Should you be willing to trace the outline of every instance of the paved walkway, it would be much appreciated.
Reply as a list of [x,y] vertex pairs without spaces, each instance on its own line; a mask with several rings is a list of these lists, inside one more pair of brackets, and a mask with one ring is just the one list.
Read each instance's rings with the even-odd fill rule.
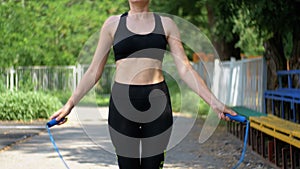
[[[109,138],[107,136],[107,108],[98,109],[92,108],[78,108],[70,115],[68,123],[62,126],[51,128],[52,133],[61,152],[67,163],[71,169],[117,169],[116,159],[114,154],[111,151],[112,149]],[[185,139],[167,152],[165,169],[205,169],[209,168],[214,169],[231,168],[237,161],[240,155],[241,142],[230,135],[223,131],[219,132],[222,136],[213,135],[205,144],[199,144],[198,139],[200,131],[200,126],[197,121]],[[54,150],[48,136],[47,132],[43,130],[36,136],[14,145],[7,150],[0,152],[0,169],[61,169],[65,168],[61,161]],[[245,158],[247,159],[241,168],[264,168],[268,169],[273,168],[266,164],[256,156],[249,151]],[[174,117],[177,118],[183,118],[186,124],[180,124],[183,126],[192,122],[184,117]]]

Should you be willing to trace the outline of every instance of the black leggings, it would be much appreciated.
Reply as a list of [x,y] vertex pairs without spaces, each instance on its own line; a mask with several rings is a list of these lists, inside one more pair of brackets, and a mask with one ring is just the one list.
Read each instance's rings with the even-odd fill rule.
[[173,121],[171,105],[169,93],[166,83],[164,81],[156,84],[146,85],[128,85],[115,82],[113,86],[112,91],[109,108],[109,117],[108,121],[111,138],[117,154],[118,162],[120,169],[159,169],[163,167],[165,153],[171,133]]

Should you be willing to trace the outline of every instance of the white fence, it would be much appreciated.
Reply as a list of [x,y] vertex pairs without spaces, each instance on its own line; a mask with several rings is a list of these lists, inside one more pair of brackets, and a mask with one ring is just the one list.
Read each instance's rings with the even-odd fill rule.
[[[0,69],[0,82],[4,88],[11,90],[17,90],[21,89],[30,90],[46,90],[51,91],[55,90],[74,91],[83,74],[89,66],[87,65],[78,65],[76,66],[57,66],[53,67],[43,66],[36,66],[22,67],[12,68],[4,70],[5,69]],[[114,72],[113,70],[114,65],[107,65],[105,70],[103,73],[103,78],[101,81],[102,84],[106,84],[110,83],[109,79],[110,75]]]
[[263,58],[250,59],[246,59],[237,61],[233,58],[231,61],[221,62],[217,60],[213,63],[210,62],[206,63],[199,63],[193,67],[201,74],[216,96],[218,98],[228,105],[233,106],[244,106],[260,112],[264,112],[263,107],[264,109],[263,103],[264,105],[263,93],[265,89],[266,77],[264,73],[265,71],[265,66]]
[[[263,58],[259,58],[257,59],[248,59],[236,61],[232,58],[231,61],[221,62],[217,60],[213,63],[211,62],[194,64],[194,67],[203,78],[218,98],[228,105],[233,106],[244,106],[258,111],[263,112],[263,94],[265,87],[264,75],[265,69]],[[0,84],[2,82],[7,89],[16,90],[26,87],[26,85],[32,85],[33,90],[65,90],[72,91],[76,88],[77,84],[88,67],[88,65],[79,65],[75,66],[47,67],[18,67],[14,69],[2,70],[0,68]],[[114,71],[114,65],[107,65],[103,72],[102,77],[99,83],[102,91],[108,94]]]
[[76,87],[76,83],[77,67],[73,66],[59,66],[55,67],[37,66],[30,67],[23,67],[11,68],[2,72],[2,77],[6,74],[6,88],[12,90],[16,90],[24,88],[28,89],[39,90],[72,90]]

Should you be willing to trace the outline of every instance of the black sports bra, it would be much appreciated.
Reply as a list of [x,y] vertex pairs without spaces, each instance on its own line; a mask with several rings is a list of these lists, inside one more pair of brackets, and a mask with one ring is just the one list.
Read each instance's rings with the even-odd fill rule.
[[148,58],[157,59],[161,61],[163,60],[164,54],[166,50],[167,41],[162,24],[160,16],[154,13],[155,24],[155,28],[151,33],[145,34],[136,34],[127,29],[126,23],[126,19],[129,13],[125,12],[120,18],[119,24],[116,31],[114,36],[113,49],[115,56],[115,61],[122,59],[129,58]]

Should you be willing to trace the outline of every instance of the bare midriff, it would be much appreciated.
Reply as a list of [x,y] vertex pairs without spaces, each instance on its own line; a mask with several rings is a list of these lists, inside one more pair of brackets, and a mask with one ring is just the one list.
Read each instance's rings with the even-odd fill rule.
[[122,59],[117,61],[116,64],[116,68],[115,81],[119,83],[135,85],[140,85],[155,84],[163,81],[164,79],[162,71],[162,63],[160,60],[148,58],[125,58],[127,59]]

